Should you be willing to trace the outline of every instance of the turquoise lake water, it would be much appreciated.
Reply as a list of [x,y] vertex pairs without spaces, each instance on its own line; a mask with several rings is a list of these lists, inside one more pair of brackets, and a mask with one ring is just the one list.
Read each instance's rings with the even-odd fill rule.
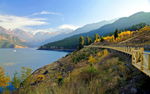
[[12,77],[15,72],[20,72],[22,66],[23,67],[28,67],[33,69],[34,70],[35,70],[43,66],[51,63],[58,60],[59,59],[64,56],[68,54],[68,52],[51,51],[42,50],[38,50],[30,48],[16,49],[16,48],[14,49],[0,49],[0,66],[2,66],[5,70],[6,74]]

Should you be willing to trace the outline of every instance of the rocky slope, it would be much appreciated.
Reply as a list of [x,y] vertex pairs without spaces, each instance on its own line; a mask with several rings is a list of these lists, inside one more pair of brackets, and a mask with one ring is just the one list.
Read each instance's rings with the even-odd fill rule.
[[[150,77],[146,75],[140,71],[136,68],[132,66],[131,61],[131,56],[112,50],[108,49],[92,48],[84,48],[82,49],[71,53],[57,61],[53,63],[36,70],[28,79],[32,79],[29,83],[28,89],[23,83],[22,88],[20,88],[20,90],[21,94],[25,94],[29,93],[34,94],[42,93],[47,94],[149,94],[150,92],[149,83],[150,85]],[[150,44],[150,37],[149,39],[150,31],[150,26],[144,26],[146,27],[139,29],[141,30],[131,31],[133,32],[130,36],[126,37],[123,37],[123,39],[110,42],[106,41],[95,43],[91,45],[114,45],[114,44],[122,46],[142,46],[146,48],[148,48]],[[26,89],[29,91],[25,91]]]
[[[135,68],[131,65],[131,56],[122,54],[118,52],[115,52],[110,50],[94,48],[84,48],[79,51],[74,52],[53,63],[49,65],[47,65],[35,71],[32,75],[31,79],[33,79],[30,84],[31,85],[29,90],[28,93],[34,94],[42,93],[47,94],[148,94],[149,90],[148,84],[150,84],[150,78]],[[24,94],[28,92],[24,92],[27,89],[22,87],[22,89],[20,89],[21,94]]]

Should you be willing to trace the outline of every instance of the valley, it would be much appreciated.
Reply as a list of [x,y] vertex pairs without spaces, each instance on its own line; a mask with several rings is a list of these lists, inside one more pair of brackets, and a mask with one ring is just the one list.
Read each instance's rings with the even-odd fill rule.
[[150,80],[150,0],[75,0],[0,0],[0,94],[150,94],[150,86],[149,88]]

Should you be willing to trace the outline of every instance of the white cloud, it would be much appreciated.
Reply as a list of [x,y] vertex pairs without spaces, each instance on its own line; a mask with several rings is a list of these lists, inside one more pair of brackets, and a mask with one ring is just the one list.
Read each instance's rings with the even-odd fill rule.
[[20,28],[18,29],[24,28],[28,26],[35,26],[48,24],[48,23],[44,21],[47,19],[39,18],[33,18],[23,17],[8,15],[0,15],[0,26],[1,26],[7,29],[15,29]]
[[[54,36],[59,34],[70,33],[74,31],[74,30],[78,28],[78,26],[67,24],[62,25],[54,28],[49,28],[39,29],[35,29],[29,26],[40,26],[49,24],[45,21],[47,20],[42,18],[38,18],[22,17],[10,15],[1,15],[0,13],[0,26],[5,28],[6,29],[12,29],[10,30],[18,29],[25,30],[23,31],[29,32],[35,34],[39,32],[43,32],[48,33]],[[47,12],[42,12],[42,14],[47,14]]]
[[45,28],[47,29],[30,29],[31,31],[29,32],[33,32],[31,33],[35,34],[39,32],[45,32],[46,33],[47,32],[54,35],[58,34],[60,32],[57,32],[57,29],[49,28]]
[[35,13],[31,14],[35,16],[36,15],[63,15],[61,13],[55,12],[43,11]]
[[53,35],[57,35],[63,33],[68,33],[73,32],[76,28],[77,30],[78,26],[71,25],[67,25],[65,24],[60,26],[59,26],[55,28],[51,28],[39,29],[26,28],[22,28],[22,30],[33,33],[34,34],[38,33],[39,32],[46,32]]
[[78,28],[78,26],[71,25],[65,24],[58,27],[61,29],[70,29],[74,30]]

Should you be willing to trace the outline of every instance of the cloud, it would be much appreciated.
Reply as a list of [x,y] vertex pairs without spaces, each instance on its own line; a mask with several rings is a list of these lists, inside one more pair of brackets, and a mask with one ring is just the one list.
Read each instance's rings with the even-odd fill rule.
[[40,12],[34,13],[32,14],[33,16],[38,15],[59,15],[59,16],[63,14],[56,12],[43,11]]
[[[28,31],[33,33],[34,34],[38,33],[39,32],[46,32],[44,33],[49,32],[47,33],[54,35],[56,35],[60,32],[57,32],[57,29],[52,28],[40,29],[30,29],[32,28],[28,29]],[[27,29],[26,30],[27,32]]]
[[15,29],[20,28],[18,29],[24,28],[28,26],[34,26],[45,25],[49,23],[45,22],[46,19],[40,18],[33,18],[23,17],[8,15],[0,15],[0,26],[1,26],[7,29]]
[[[18,29],[28,32],[35,34],[39,32],[44,32],[52,35],[53,36],[60,34],[69,33],[73,32],[74,30],[78,28],[78,26],[73,25],[69,24],[65,24],[58,26],[54,28],[48,28],[40,29],[40,26],[39,28],[38,30],[38,27],[36,28],[32,28],[31,26],[39,26],[46,25],[50,23],[45,22],[48,20],[43,18],[38,18],[22,17],[10,15],[4,15],[0,14],[0,26],[6,29],[15,30],[13,29]],[[42,14],[48,14],[49,12],[44,11],[42,12],[40,13]]]
[[23,28],[21,29],[27,32],[30,32],[34,34],[38,33],[39,32],[43,32],[48,33],[54,36],[59,34],[66,33],[71,33],[72,32],[80,26],[68,25],[70,24],[63,24],[65,25],[61,25],[55,28],[51,28],[39,29],[25,28]]
[[65,24],[58,27],[61,29],[70,29],[74,30],[78,28],[78,26],[71,25]]

